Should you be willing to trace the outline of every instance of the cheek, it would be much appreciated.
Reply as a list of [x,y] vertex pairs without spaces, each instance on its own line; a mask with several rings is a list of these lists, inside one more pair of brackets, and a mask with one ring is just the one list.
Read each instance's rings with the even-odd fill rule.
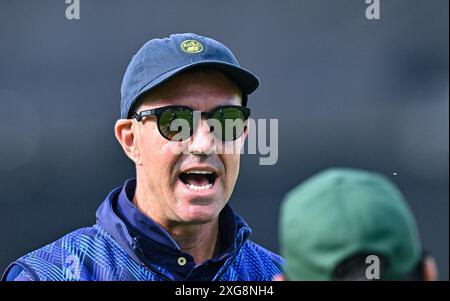
[[140,146],[141,159],[143,167],[146,171],[147,174],[151,173],[155,173],[159,175],[164,174],[170,173],[171,168],[176,158],[168,146],[171,143],[165,139],[161,136],[156,128],[152,128],[151,130],[146,131],[146,135],[141,136]]
[[230,188],[234,187],[234,185],[237,179],[239,173],[240,161],[240,155],[238,154],[225,154],[227,155],[222,155],[222,160],[224,164],[226,171],[226,179]]

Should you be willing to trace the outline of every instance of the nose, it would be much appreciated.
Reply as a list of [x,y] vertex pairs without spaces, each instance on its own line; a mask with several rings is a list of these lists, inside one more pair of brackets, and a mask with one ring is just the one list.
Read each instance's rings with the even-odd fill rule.
[[189,139],[188,149],[190,153],[198,155],[209,155],[215,151],[215,146],[214,137],[210,131],[210,127],[207,122],[207,119],[200,119],[198,127],[195,129],[193,134],[190,140]]

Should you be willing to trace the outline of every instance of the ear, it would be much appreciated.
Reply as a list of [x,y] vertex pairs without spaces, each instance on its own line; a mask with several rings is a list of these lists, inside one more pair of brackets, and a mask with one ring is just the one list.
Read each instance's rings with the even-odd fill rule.
[[[241,136],[235,141],[239,141],[239,144],[236,144],[236,147],[234,150],[238,151],[239,154],[243,149],[248,135],[249,130],[248,123],[246,127],[245,125],[245,129]],[[239,148],[238,150],[237,148],[238,146]],[[233,147],[235,147],[234,145]]]
[[433,257],[429,255],[424,258],[423,263],[423,275],[424,281],[434,281],[438,280],[438,271],[436,263]]
[[272,280],[273,281],[287,281],[284,275],[283,274],[279,274],[279,275],[274,276]]
[[141,164],[140,151],[137,136],[137,126],[133,122],[133,120],[129,119],[119,119],[115,124],[115,134],[116,138],[121,145],[126,155],[133,161],[138,165]]
[[242,134],[243,140],[244,141],[245,141],[248,135],[249,129],[249,125],[248,123],[245,127],[244,133]]
[[245,129],[243,133],[239,139],[239,140],[241,144],[241,146],[240,144],[241,151],[244,146],[246,140],[248,136],[249,130],[249,125],[248,123],[245,127]]

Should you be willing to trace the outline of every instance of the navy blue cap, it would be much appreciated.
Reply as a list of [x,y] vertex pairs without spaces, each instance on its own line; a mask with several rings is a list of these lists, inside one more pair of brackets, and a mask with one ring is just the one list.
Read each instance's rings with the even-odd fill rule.
[[153,39],[145,43],[133,57],[127,68],[122,82],[121,91],[121,118],[129,118],[131,114],[130,110],[133,106],[138,97],[181,72],[194,67],[203,66],[216,69],[222,72],[237,84],[245,97],[255,91],[259,85],[259,81],[255,75],[240,66],[237,60],[230,50],[224,45],[210,38],[191,33],[186,33],[182,34],[172,34],[167,38]]

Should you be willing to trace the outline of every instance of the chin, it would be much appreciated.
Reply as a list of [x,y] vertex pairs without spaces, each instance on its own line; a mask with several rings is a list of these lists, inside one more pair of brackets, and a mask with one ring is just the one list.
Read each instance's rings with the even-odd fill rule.
[[183,212],[180,212],[179,217],[185,222],[195,224],[203,224],[208,223],[218,218],[219,214],[223,207],[218,209],[218,206],[214,204],[209,205],[189,205],[184,208]]

